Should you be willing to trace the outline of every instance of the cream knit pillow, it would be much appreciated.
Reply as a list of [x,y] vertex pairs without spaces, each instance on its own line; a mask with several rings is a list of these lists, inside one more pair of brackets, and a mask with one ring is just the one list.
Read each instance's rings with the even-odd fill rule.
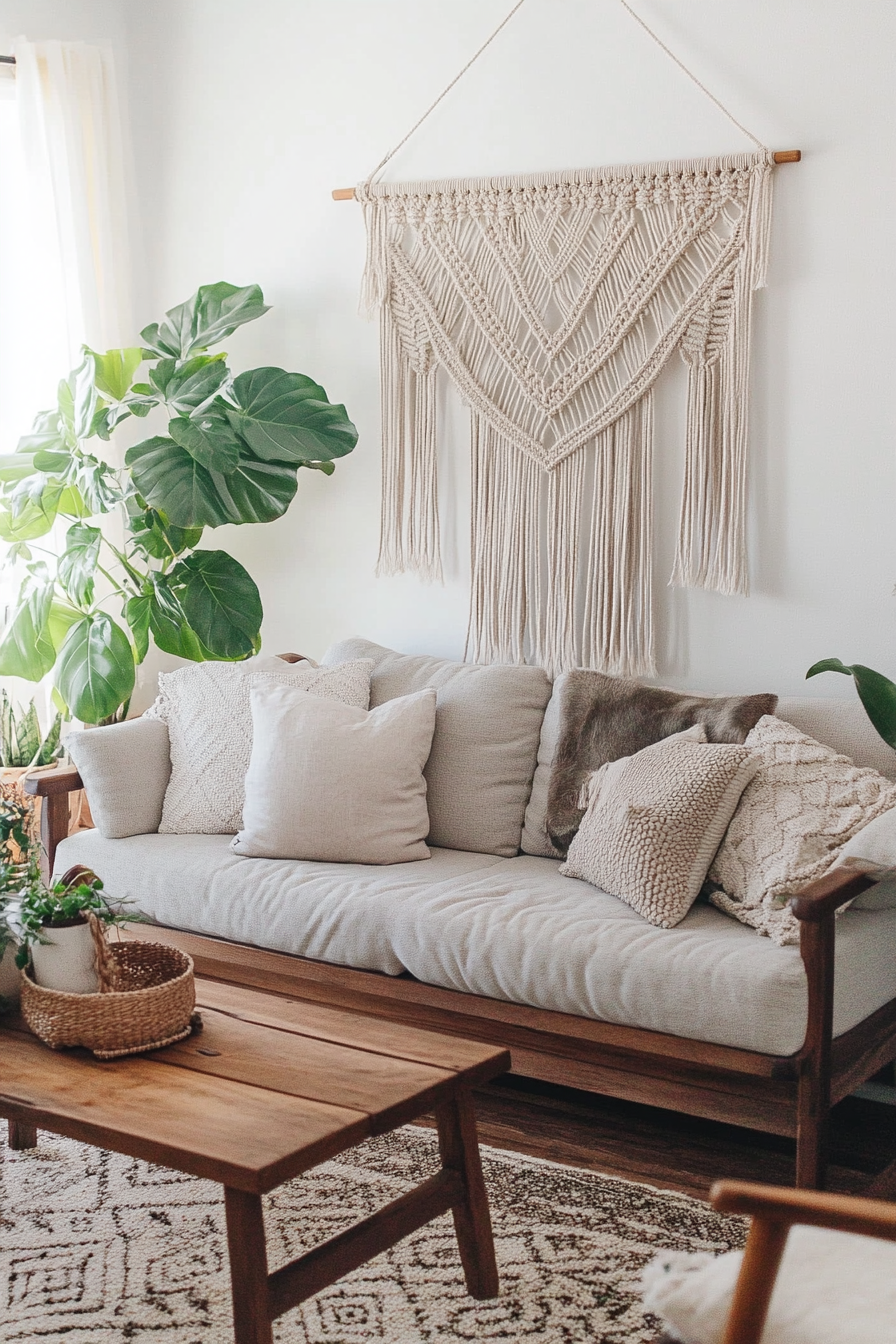
[[168,726],[171,767],[159,828],[160,833],[193,834],[233,834],[241,828],[245,778],[252,748],[252,722],[250,704],[251,678],[259,673],[320,697],[367,710],[372,661],[363,659],[322,669],[307,661],[292,665],[276,657],[256,657],[240,663],[209,662],[187,666],[159,676],[159,697],[144,717],[160,719]]
[[851,760],[773,716],[766,715],[748,735],[745,745],[760,755],[761,767],[745,791],[710,869],[708,880],[719,888],[709,898],[719,908],[783,945],[799,942],[799,923],[785,904],[787,898],[831,868],[846,844],[867,824],[896,805],[896,785],[873,769],[856,767]]
[[667,929],[676,925],[685,917],[700,891],[709,866],[742,793],[760,763],[745,745],[706,744],[706,731],[699,725],[593,771],[579,804],[588,806],[560,873],[585,880],[626,902],[649,922]]

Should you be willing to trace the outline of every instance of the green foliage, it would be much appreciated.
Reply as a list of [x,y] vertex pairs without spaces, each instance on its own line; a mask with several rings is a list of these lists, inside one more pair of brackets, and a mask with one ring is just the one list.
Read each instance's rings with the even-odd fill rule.
[[884,675],[860,664],[846,665],[836,658],[822,660],[812,666],[805,675],[807,679],[822,672],[831,671],[852,676],[861,701],[874,728],[890,747],[896,749],[896,684]]
[[[295,497],[299,467],[332,473],[335,460],[353,450],[358,436],[343,406],[330,404],[323,388],[306,376],[268,366],[232,376],[225,353],[208,349],[267,311],[259,286],[236,287],[222,282],[206,286],[141,333],[142,345],[99,353],[85,348],[82,362],[59,385],[56,407],[40,414],[14,454],[0,455],[0,539],[8,544],[7,561],[23,569],[19,597],[0,639],[0,674],[36,680],[55,670],[55,700],[84,722],[109,722],[126,713],[136,673],[153,639],[161,649],[192,660],[247,658],[259,648],[262,606],[256,585],[242,565],[222,550],[197,550],[205,528],[268,522],[283,515]],[[131,446],[120,470],[88,446],[93,439],[103,445],[126,418],[147,416],[153,409],[167,417],[167,429]],[[65,549],[53,567],[32,555],[58,518],[69,519]],[[122,516],[127,540],[120,550],[98,521],[115,510]],[[101,608],[111,600],[121,608],[118,620]]]
[[5,690],[0,693],[0,764],[3,768],[20,767],[37,767],[51,764],[60,754],[61,716],[57,713],[46,734],[42,735],[34,701],[30,702],[24,713],[19,707],[14,707]]

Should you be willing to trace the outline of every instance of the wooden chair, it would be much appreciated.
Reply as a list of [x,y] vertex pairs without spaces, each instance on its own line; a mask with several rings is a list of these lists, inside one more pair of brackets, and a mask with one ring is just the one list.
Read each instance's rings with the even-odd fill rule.
[[790,1227],[796,1224],[809,1225],[896,1241],[896,1204],[880,1200],[789,1189],[734,1181],[721,1181],[713,1186],[710,1196],[713,1207],[722,1212],[750,1216],[752,1222],[722,1344],[759,1344]]

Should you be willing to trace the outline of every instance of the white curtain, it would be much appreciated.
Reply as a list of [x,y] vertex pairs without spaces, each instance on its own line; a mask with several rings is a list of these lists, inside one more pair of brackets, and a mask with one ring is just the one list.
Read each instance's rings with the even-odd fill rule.
[[112,50],[75,42],[46,41],[33,43],[21,38],[15,42],[17,98],[20,130],[34,207],[48,211],[55,222],[61,266],[71,368],[77,363],[82,342],[102,351],[134,340],[131,313],[125,158]]

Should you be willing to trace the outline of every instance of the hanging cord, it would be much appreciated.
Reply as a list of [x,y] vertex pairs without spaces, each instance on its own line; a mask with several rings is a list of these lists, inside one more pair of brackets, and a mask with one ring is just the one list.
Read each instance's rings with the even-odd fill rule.
[[717,106],[728,119],[760,149],[766,150],[768,147],[740,122],[731,112],[688,68],[637,13],[626,0],[620,0],[621,5],[638,24],[695,85]]
[[387,153],[365,181],[370,184],[386,164],[398,152],[462,77],[466,73],[522,6],[525,0],[518,0],[502,21],[452,80],[395,147]]

